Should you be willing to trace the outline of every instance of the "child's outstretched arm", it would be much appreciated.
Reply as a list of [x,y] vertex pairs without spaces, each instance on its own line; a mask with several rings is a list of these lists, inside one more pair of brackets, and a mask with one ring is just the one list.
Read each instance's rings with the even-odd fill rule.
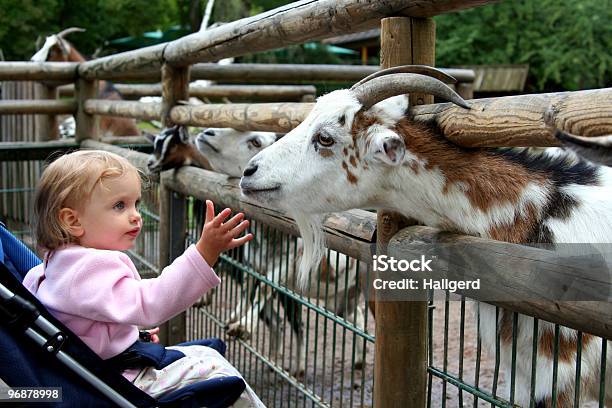
[[249,224],[249,220],[244,220],[244,214],[240,212],[226,222],[224,222],[231,213],[231,211],[228,207],[215,216],[214,206],[211,200],[206,200],[206,216],[201,236],[195,246],[204,259],[211,267],[216,263],[221,252],[237,247],[244,244],[253,238],[253,234],[249,233],[239,238],[238,237],[245,231]]

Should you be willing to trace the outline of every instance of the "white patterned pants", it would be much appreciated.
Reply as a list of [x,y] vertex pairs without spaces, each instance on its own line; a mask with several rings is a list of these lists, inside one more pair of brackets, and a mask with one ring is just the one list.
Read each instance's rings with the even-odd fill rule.
[[[216,350],[203,346],[193,345],[191,346],[171,346],[166,348],[177,350],[183,353],[185,357],[179,359],[160,370],[151,367],[143,368],[134,380],[135,386],[155,398],[185,386],[204,380],[221,377],[234,376],[242,377],[240,373],[220,354]],[[265,406],[247,383],[245,390],[232,407],[238,408],[249,407],[260,408]]]

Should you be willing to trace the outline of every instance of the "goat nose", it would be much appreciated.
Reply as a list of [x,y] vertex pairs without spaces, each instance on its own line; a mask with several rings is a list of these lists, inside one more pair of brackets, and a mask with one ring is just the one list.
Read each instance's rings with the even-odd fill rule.
[[249,166],[244,170],[243,175],[245,177],[246,177],[250,176],[256,172],[258,168],[258,164],[254,164]]

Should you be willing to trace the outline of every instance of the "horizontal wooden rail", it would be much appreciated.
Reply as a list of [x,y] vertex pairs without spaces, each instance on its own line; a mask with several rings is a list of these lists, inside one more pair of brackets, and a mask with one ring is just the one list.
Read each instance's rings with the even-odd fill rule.
[[81,148],[85,149],[106,150],[121,155],[127,159],[135,166],[146,174],[148,172],[147,163],[149,158],[148,154],[143,153],[113,145],[89,139],[85,139],[81,144]]
[[361,31],[378,26],[381,19],[388,16],[405,15],[417,17],[426,17],[495,2],[497,0],[389,0],[382,2],[367,2],[355,0],[301,0],[252,17],[246,18],[198,33],[192,34],[172,42],[109,56],[84,63],[79,68],[80,75],[87,79],[102,79],[125,78],[126,73],[140,73],[158,71],[164,62],[179,66],[184,66],[200,62],[212,62],[220,59],[279,48],[287,46]]
[[[609,275],[600,277],[598,281],[579,275],[569,277],[573,270],[566,265],[567,260],[552,258],[542,249],[499,242],[476,237],[454,234],[423,226],[413,226],[401,230],[389,243],[389,254],[399,260],[405,254],[415,254],[415,243],[418,251],[428,244],[434,245],[441,249],[456,244],[456,254],[468,257],[477,258],[479,254],[485,255],[487,264],[498,266],[483,271],[473,267],[465,267],[469,274],[465,279],[481,278],[481,289],[467,292],[457,289],[457,293],[527,315],[612,339],[612,314],[609,313],[611,303],[592,301],[576,301],[540,300],[551,292],[555,281],[564,282],[571,282],[584,291],[588,291],[595,286],[598,291],[610,290]],[[540,271],[547,274],[548,278],[534,277],[532,265],[541,267]],[[442,265],[449,261],[444,259],[433,260]],[[440,270],[434,265],[434,271]],[[470,255],[469,250],[476,251]],[[452,254],[449,249],[446,254]]]
[[0,80],[16,80],[31,81],[38,80],[68,82],[74,81],[77,77],[77,73],[78,63],[70,62],[46,62],[42,63],[36,62],[0,62]]
[[[337,65],[327,64],[238,64],[222,65],[211,63],[203,63],[192,65],[191,79],[208,79],[223,82],[246,82],[263,81],[268,83],[275,82],[289,82],[296,83],[305,82],[309,83],[327,81],[353,83],[379,70],[379,66],[372,65],[366,66]],[[457,69],[441,68],[441,70],[454,77],[460,82],[473,82],[475,78],[475,71],[467,69]]]
[[[221,65],[214,63],[198,63],[191,66],[190,80],[207,79],[227,83],[292,83],[290,84],[321,82],[334,82],[353,83],[379,70],[380,66],[370,65],[358,65],[314,64],[255,64],[241,63],[226,65]],[[102,78],[117,80],[127,80],[141,82],[156,82],[160,80],[161,74],[159,70],[150,69],[141,71],[113,72],[110,78],[108,74]],[[441,68],[445,72],[453,76],[461,83],[472,83],[476,77],[474,71],[469,69]]]
[[[40,142],[0,142],[0,162],[13,161],[42,160],[46,160],[60,154],[79,149],[79,147],[86,147],[86,145],[79,145],[74,138],[69,138],[65,139]],[[129,149],[134,150],[148,152],[152,152],[152,145],[143,136],[124,136],[120,137],[114,136],[107,136],[100,138],[105,145],[122,145],[129,146]]]
[[144,120],[159,120],[161,115],[161,103],[144,103],[132,101],[120,101],[110,100],[90,99],[85,102],[85,112],[94,115],[103,115],[136,118]]
[[316,94],[316,87],[309,85],[295,85],[291,86],[273,85],[227,85],[205,86],[195,84],[189,86],[189,95],[202,98],[221,98],[226,97],[232,99],[236,98],[241,99],[249,98],[250,99],[285,101],[299,101],[306,96],[310,96],[313,101]]
[[[309,85],[213,85],[207,86],[195,84],[190,84],[189,91],[190,96],[202,98],[221,98],[226,97],[232,99],[236,98],[241,99],[245,99],[287,101],[299,101],[306,95],[314,96],[316,93],[316,87]],[[132,99],[147,96],[161,96],[162,92],[161,84],[114,84],[114,86],[121,94],[126,99]],[[74,86],[69,84],[59,88],[60,96],[68,96],[74,94]]]
[[147,145],[152,147],[152,144],[143,136],[102,136],[100,139],[101,142],[114,145]]
[[71,114],[76,112],[77,108],[77,104],[75,100],[71,99],[72,100],[0,100],[0,114]]
[[263,103],[259,104],[212,104],[193,106],[176,106],[171,110],[170,115],[173,123],[204,127],[230,127],[241,130],[250,130],[271,131],[285,133],[299,125],[310,111],[314,104],[310,103]]
[[74,138],[69,139],[42,142],[0,142],[0,162],[9,161],[41,160],[45,160],[53,154],[61,153],[78,149],[79,145]]
[[459,145],[467,147],[532,146],[558,146],[548,124],[565,131],[582,136],[598,136],[612,134],[612,88],[595,90],[526,95],[470,100],[471,109],[467,110],[448,103],[444,104],[417,106],[412,110],[415,120],[425,122],[433,121],[439,126],[446,138]]
[[[596,90],[515,96],[470,100],[471,109],[467,110],[448,103],[417,106],[412,109],[414,120],[427,124],[435,123],[448,139],[459,145],[467,147],[540,146],[558,146],[550,126],[578,135],[593,136],[612,134],[612,88]],[[287,132],[301,123],[313,107],[313,103],[287,103],[238,104],[212,104],[192,106],[174,106],[169,114],[174,123],[202,127],[232,127],[236,129]],[[159,119],[161,105],[124,101],[89,100],[84,104],[87,113],[130,117],[144,119]]]
[[[313,103],[261,103],[259,104],[214,104],[183,106],[176,106],[171,109],[170,116],[174,123],[192,126],[205,127],[231,127],[241,130],[251,130],[272,131],[286,133],[298,125],[312,108]],[[133,101],[122,101],[91,99],[85,102],[85,111],[89,114],[126,117],[144,120],[159,120],[161,115],[161,103],[145,103]]]

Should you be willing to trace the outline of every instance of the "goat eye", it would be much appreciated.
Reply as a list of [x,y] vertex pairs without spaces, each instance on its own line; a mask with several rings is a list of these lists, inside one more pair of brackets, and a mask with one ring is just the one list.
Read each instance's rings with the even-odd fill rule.
[[318,133],[317,137],[317,141],[321,146],[328,147],[332,146],[335,142],[333,138],[330,136],[324,133]]
[[250,141],[252,145],[256,148],[260,148],[261,146],[261,142],[257,139],[253,139]]

